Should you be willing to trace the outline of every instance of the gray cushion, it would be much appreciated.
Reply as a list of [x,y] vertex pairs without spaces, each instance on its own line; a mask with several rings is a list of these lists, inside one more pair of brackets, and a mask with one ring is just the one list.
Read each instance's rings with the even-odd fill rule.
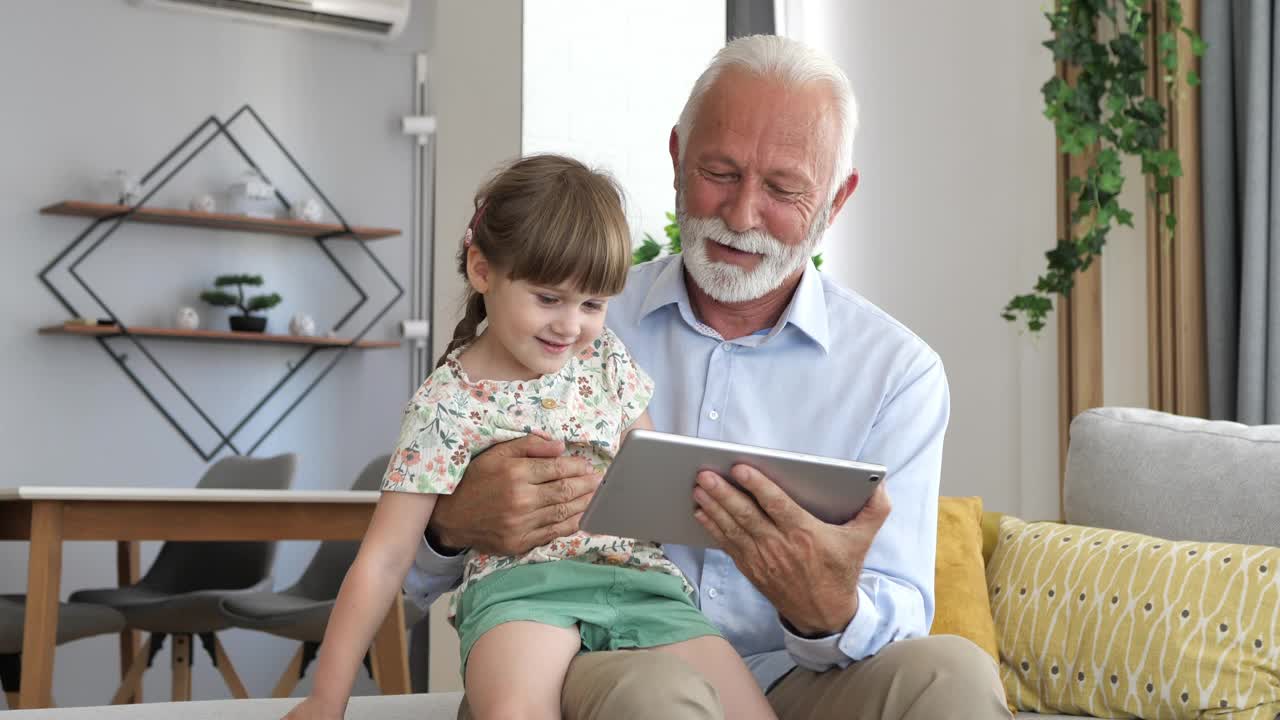
[[[303,642],[322,642],[329,616],[336,600],[314,600],[284,593],[263,592],[235,596],[223,600],[220,605],[222,613],[237,627],[253,629]],[[425,617],[425,612],[411,602],[404,602],[405,626],[410,628]]]
[[1137,532],[1169,539],[1226,542],[1280,546],[1280,425],[1250,427],[1234,423],[1208,421],[1141,409],[1101,408],[1083,412],[1072,422],[1064,491],[1065,517],[1069,523]]

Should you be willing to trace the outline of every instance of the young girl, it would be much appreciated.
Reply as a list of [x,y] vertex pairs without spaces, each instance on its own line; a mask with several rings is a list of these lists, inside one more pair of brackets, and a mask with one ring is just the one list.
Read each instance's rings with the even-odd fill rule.
[[[323,643],[313,691],[287,718],[342,718],[356,672],[376,630],[418,550],[438,494],[453,492],[472,457],[495,444],[534,433],[565,441],[568,454],[586,458],[602,473],[631,427],[652,428],[645,410],[653,385],[604,323],[608,299],[622,290],[631,261],[630,238],[618,189],[611,179],[569,158],[547,155],[519,160],[480,189],[458,261],[470,285],[465,313],[443,358],[408,405],[397,447],[384,480],[383,493],[357,557],[342,586]],[[577,532],[512,558],[471,552],[449,612],[460,638],[467,706],[476,720],[561,717],[561,688],[569,663],[579,652],[641,648],[671,653],[694,666],[717,690],[728,718],[773,718],[771,709],[738,655],[693,604],[691,586],[656,544]]]

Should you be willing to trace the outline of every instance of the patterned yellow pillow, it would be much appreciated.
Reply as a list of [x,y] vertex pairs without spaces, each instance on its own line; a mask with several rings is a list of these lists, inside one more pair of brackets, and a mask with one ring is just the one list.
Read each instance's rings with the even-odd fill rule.
[[1273,720],[1280,714],[1280,548],[1164,540],[1144,535],[1053,523],[1029,523],[1007,516],[1001,522],[997,546],[986,572],[998,638],[1002,677],[1010,697],[1020,710],[1108,717],[1138,717],[1150,720],[1209,718]]

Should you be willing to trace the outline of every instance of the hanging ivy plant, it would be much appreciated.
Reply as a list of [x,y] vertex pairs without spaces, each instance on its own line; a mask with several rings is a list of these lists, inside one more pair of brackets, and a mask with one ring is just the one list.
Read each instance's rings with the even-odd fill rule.
[[[1159,197],[1173,191],[1173,179],[1183,174],[1176,150],[1168,148],[1166,108],[1154,97],[1156,88],[1148,88],[1147,41],[1154,33],[1159,67],[1171,98],[1176,98],[1178,67],[1178,32],[1189,37],[1193,54],[1200,57],[1206,48],[1203,40],[1185,26],[1179,0],[1154,0],[1163,4],[1167,26],[1154,29],[1146,0],[1056,0],[1054,9],[1046,14],[1055,37],[1043,44],[1052,50],[1055,62],[1066,63],[1072,82],[1056,75],[1042,86],[1046,117],[1053,122],[1062,154],[1085,157],[1086,171],[1068,181],[1067,190],[1072,196],[1071,226],[1067,238],[1059,238],[1055,248],[1047,253],[1048,267],[1030,293],[1016,296],[1006,306],[1001,316],[1012,323],[1021,315],[1033,333],[1043,328],[1054,294],[1068,296],[1077,273],[1086,270],[1101,253],[1110,230],[1117,225],[1132,226],[1133,212],[1120,206],[1118,199],[1125,181],[1121,168],[1122,154],[1140,158],[1142,173],[1151,179],[1156,223],[1163,223],[1171,232],[1177,227],[1173,212],[1163,212]],[[1187,86],[1198,86],[1200,77],[1191,69],[1184,75]]]

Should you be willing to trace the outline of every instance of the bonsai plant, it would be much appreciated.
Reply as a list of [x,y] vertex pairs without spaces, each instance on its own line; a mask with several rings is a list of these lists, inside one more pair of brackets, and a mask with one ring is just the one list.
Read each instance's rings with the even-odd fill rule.
[[244,285],[259,287],[264,283],[261,275],[240,274],[242,275],[220,275],[215,280],[215,287],[222,288],[235,285],[238,293],[234,294],[221,289],[203,291],[200,296],[203,301],[212,305],[222,307],[238,307],[243,314],[230,316],[230,326],[233,331],[256,332],[265,332],[268,318],[253,315],[253,313],[266,310],[276,306],[283,300],[277,293],[255,295],[246,299],[244,289]]

